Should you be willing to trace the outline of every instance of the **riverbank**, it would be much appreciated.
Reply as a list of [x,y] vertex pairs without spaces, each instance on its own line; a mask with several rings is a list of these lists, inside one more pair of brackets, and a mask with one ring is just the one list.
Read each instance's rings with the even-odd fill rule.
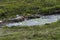
[[0,0],[0,40],[60,40],[60,0]]
[[29,0],[23,0],[15,1],[17,0],[12,0],[6,1],[8,0],[4,0],[0,2],[1,3],[0,6],[0,19],[8,18],[12,18],[16,16],[18,14],[19,15],[23,15],[27,16],[29,14],[33,15],[34,14],[46,15],[46,14],[50,15],[51,14],[56,14],[54,13],[56,9],[57,10],[60,10],[60,0],[43,0],[45,1],[41,0],[33,0],[35,1]]
[[22,27],[20,26],[18,27],[19,26],[13,27],[4,27],[1,29],[0,30],[1,30],[0,33],[0,40],[60,40],[60,21],[59,21],[52,23],[48,25],[38,26],[33,26],[27,27],[29,26],[24,27],[26,26]]

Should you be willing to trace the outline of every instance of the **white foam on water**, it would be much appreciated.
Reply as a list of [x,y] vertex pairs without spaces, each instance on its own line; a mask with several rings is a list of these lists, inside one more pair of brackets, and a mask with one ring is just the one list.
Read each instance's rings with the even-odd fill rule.
[[48,16],[43,16],[40,18],[39,18],[28,20],[22,21],[24,22],[12,23],[6,24],[6,26],[30,26],[39,25],[43,25],[43,24],[55,22],[60,19],[60,15],[50,15]]

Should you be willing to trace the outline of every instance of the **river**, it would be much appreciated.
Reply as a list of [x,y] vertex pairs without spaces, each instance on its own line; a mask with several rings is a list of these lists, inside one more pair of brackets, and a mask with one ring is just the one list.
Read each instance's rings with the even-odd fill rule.
[[43,25],[47,23],[50,23],[55,22],[60,19],[60,15],[46,15],[48,16],[43,16],[39,18],[27,20],[23,21],[24,22],[12,23],[7,24],[5,25],[10,27],[13,26],[30,26],[39,25]]

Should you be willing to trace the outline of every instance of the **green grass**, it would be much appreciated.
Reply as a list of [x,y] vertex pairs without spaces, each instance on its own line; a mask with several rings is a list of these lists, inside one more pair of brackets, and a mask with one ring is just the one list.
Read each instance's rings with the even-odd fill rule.
[[[60,21],[58,21],[53,23],[52,23],[48,25],[46,24],[42,26],[34,26],[28,27],[30,26],[20,27],[22,26],[18,27],[9,27],[11,28],[7,27],[3,27],[0,32],[0,40],[60,40]],[[2,30],[2,34],[1,32]]]
[[60,9],[60,0],[1,0],[0,3],[0,18],[4,18],[15,17],[16,14],[25,15],[27,16],[29,14],[39,14],[37,13],[42,14],[49,14],[49,12],[52,12],[57,9]]
[[[49,12],[52,12],[56,10],[56,9],[60,9],[60,0],[0,0],[0,19],[6,18],[10,18],[15,17],[16,14],[28,16],[26,15],[30,14],[32,15],[33,14],[42,14],[40,15],[45,14],[49,14]],[[0,29],[0,40],[60,40],[60,21],[55,22],[50,24],[46,24],[41,26],[26,26],[22,27],[20,26],[18,27],[19,26],[15,27],[15,26],[8,28],[10,27],[6,27],[6,26]]]

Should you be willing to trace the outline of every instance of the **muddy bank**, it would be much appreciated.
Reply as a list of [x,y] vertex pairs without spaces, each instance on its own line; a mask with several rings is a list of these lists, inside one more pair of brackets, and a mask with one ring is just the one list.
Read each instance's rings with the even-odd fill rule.
[[52,12],[51,10],[46,12],[42,12],[38,14],[45,15],[53,15],[60,14],[60,9],[52,9]]
[[6,20],[7,19],[3,20],[3,23],[9,23],[7,22],[11,23],[16,22],[21,22],[25,20],[36,19],[34,18],[39,18],[43,15],[35,15],[37,14],[33,15],[25,16],[20,16],[20,15],[14,18],[10,18]]

